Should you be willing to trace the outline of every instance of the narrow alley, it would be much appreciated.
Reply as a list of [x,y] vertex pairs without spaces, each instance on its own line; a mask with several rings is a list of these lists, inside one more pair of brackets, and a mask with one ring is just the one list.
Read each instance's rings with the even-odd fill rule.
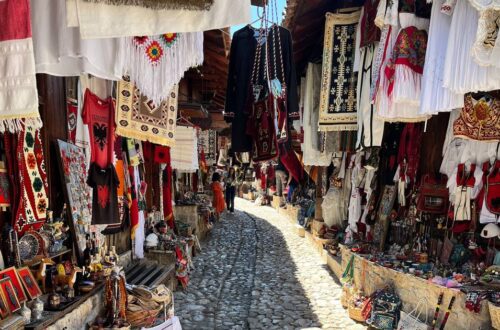
[[298,239],[290,223],[270,207],[259,207],[242,199],[237,199],[235,214],[225,214],[222,221],[215,225],[209,238],[203,247],[202,256],[194,259],[195,269],[190,278],[190,286],[186,292],[177,291],[175,295],[175,304],[184,329],[298,329],[311,328],[334,329],[365,329],[365,327],[351,320],[340,304],[341,287],[311,245],[304,239]]

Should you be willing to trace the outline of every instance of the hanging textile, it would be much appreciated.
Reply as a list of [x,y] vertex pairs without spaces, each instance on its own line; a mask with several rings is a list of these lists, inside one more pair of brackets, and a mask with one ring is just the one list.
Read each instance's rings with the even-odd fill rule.
[[83,40],[80,35],[79,27],[71,27],[67,25],[66,17],[67,7],[66,0],[37,0],[31,2],[31,6],[33,33],[33,42],[35,58],[36,72],[65,77],[78,76],[83,73],[91,74],[104,79],[117,80],[121,78],[121,74],[115,71],[116,58],[119,42],[118,38],[107,38]]
[[[290,176],[292,176],[297,182],[301,182],[304,176],[304,171],[303,167],[296,154],[286,143],[279,144],[279,154],[280,160],[288,172]],[[270,165],[269,169],[273,169]]]
[[118,204],[118,197],[117,193],[120,183],[114,166],[110,164],[104,168],[100,167],[97,163],[93,162],[90,167],[87,182],[88,185],[93,188],[92,217],[92,225],[99,225],[116,224],[120,223],[120,218]]
[[[147,36],[173,32],[190,32],[212,30],[240,24],[250,23],[250,1],[218,0],[213,0],[213,5],[207,10],[162,9],[131,5],[126,3],[145,3],[145,1],[135,0],[91,0],[67,0],[67,16],[68,26],[79,26],[81,35],[83,39],[124,37],[129,36]],[[156,3],[164,5],[168,3],[183,7],[189,4],[202,3],[206,4],[212,0],[180,0],[158,1],[150,0],[149,3]],[[107,4],[103,1],[108,1],[113,3],[122,2],[121,4]]]
[[436,114],[442,111],[450,111],[454,109],[463,107],[463,94],[458,94],[451,91],[443,86],[443,80],[445,61],[443,54],[446,54],[447,48],[447,42],[449,37],[451,22],[451,16],[442,13],[441,8],[445,1],[443,0],[434,0],[432,4],[432,11],[430,20],[429,35],[427,46],[424,69],[422,77],[422,89],[419,114]]
[[[269,30],[267,35],[261,35],[259,31],[248,25],[234,33],[231,46],[224,119],[232,124],[232,133],[231,140],[233,152],[250,152],[252,148],[252,140],[247,130],[248,125],[255,125],[254,119],[250,118],[254,99],[252,94],[250,77],[254,73],[258,76],[254,79],[258,85],[262,86],[262,98],[267,92],[268,81],[264,78],[267,70],[272,73],[276,72],[280,74],[279,78],[281,85],[286,87],[285,99],[281,98],[280,108],[286,108],[286,115],[280,116],[282,126],[285,118],[292,121],[300,118],[297,89],[297,81],[293,56],[292,38],[290,31],[280,26],[276,26]],[[257,38],[259,38],[262,59],[253,71],[257,51]],[[281,57],[281,61],[274,62],[274,50],[278,50],[275,57]],[[263,58],[267,47],[269,61]],[[281,50],[281,56],[277,53]]]
[[140,192],[143,187],[143,182],[140,175],[139,168],[137,166],[133,168],[133,175],[134,179],[133,183],[135,186],[135,192],[137,193],[138,209],[138,213],[137,222],[135,228],[133,232],[133,239],[135,244],[134,249],[134,255],[140,259],[144,258],[144,250],[145,232],[144,195],[144,191]]
[[78,103],[78,108],[75,138],[75,144],[84,150],[86,157],[86,162],[87,170],[91,163],[91,151],[90,134],[88,126],[83,117],[83,108],[86,89],[88,90],[102,100],[108,99],[112,93],[112,82],[102,79],[90,76],[86,74],[82,74],[79,78],[77,87]]
[[20,188],[19,201],[13,224],[14,229],[20,233],[30,229],[37,230],[42,226],[46,219],[46,213],[49,203],[47,195],[48,185],[42,145],[40,137],[40,132],[30,127],[26,127],[26,129],[18,134],[17,143],[17,153],[16,153]]
[[164,169],[162,172],[162,187],[163,197],[162,201],[163,209],[163,215],[165,220],[170,228],[174,229],[174,217],[172,201],[172,180],[173,176],[172,171],[172,167],[170,166],[170,162],[167,162]]
[[38,95],[36,87],[35,68],[30,17],[30,0],[5,0],[0,2],[0,132],[23,132],[28,126],[37,129],[43,127],[38,110]]
[[134,241],[136,234],[139,224],[139,215],[138,196],[138,192],[136,189],[137,184],[136,183],[135,170],[135,166],[128,166],[128,176],[130,183],[128,187],[128,192],[127,192],[130,208],[129,213],[130,211],[131,231],[131,237]]
[[[3,211],[4,210],[9,207],[11,207],[11,201],[9,177],[5,164],[1,164],[3,165],[0,165],[0,207]],[[4,149],[3,152],[5,153]]]
[[471,94],[466,95],[464,106],[460,113],[460,117],[453,123],[453,132],[454,136],[469,139],[483,141],[500,141],[500,92],[496,92],[489,94],[488,93],[475,97]]
[[320,152],[319,137],[320,133],[317,131],[319,115],[319,94],[321,83],[321,65],[317,64],[309,63],[307,68],[305,82],[304,81],[305,89],[303,97],[304,107],[303,119],[304,139],[302,146],[303,159],[304,165],[315,166],[328,166],[331,162],[332,158],[332,154],[327,152]]
[[382,139],[384,126],[383,122],[375,116],[375,109],[374,105],[371,101],[370,92],[373,76],[373,65],[381,36],[381,30],[375,23],[375,19],[377,15],[380,0],[367,0],[364,4],[357,29],[356,44],[356,56],[354,64],[354,70],[357,71],[357,86],[356,90],[358,127],[357,136],[356,149],[374,146],[380,146]]
[[360,15],[360,11],[349,14],[335,14],[327,13],[326,18],[324,46],[320,109],[319,124],[319,129],[323,131],[357,131],[356,99],[357,75],[354,71],[354,63],[356,30]]
[[203,151],[205,158],[205,162],[207,166],[211,166],[216,163],[217,159],[217,132],[214,130],[204,130],[199,132],[198,138],[198,142],[199,152]]
[[213,4],[214,0],[151,0],[83,0],[87,2],[102,3],[111,5],[122,6],[137,6],[146,8],[157,9],[169,9],[192,10],[209,10]]
[[477,63],[471,54],[476,38],[479,20],[479,12],[471,5],[469,1],[457,1],[453,13],[445,60],[445,64],[443,80],[443,86],[456,93],[463,93],[494,90],[500,88],[500,68],[493,66],[482,66]]
[[141,94],[140,90],[136,88],[132,82],[121,80],[118,85],[116,112],[116,134],[125,137],[137,139],[163,145],[170,146],[175,143],[175,134],[177,114],[178,98],[177,99],[178,88],[176,84],[159,105],[145,96]]
[[429,19],[418,17],[413,12],[404,12],[399,14],[400,30],[397,34],[392,31],[390,39],[385,49],[388,53],[386,58],[382,64],[379,79],[379,85],[377,89],[376,102],[377,114],[382,120],[390,122],[417,122],[426,120],[431,116],[419,114],[420,105],[421,83],[427,40],[427,31],[429,24]]
[[113,156],[115,133],[114,108],[114,103],[111,98],[104,99],[104,100],[95,95],[87,89],[85,92],[83,111],[82,115],[84,123],[90,127],[89,131],[91,155],[91,163],[96,162],[101,168],[105,168],[113,162]]
[[66,107],[67,129],[68,138],[69,142],[73,143],[74,145],[76,138],[77,121],[78,111],[78,105],[77,100],[68,98],[67,101]]
[[196,130],[192,127],[177,126],[176,141],[175,145],[171,149],[171,162],[172,168],[177,170],[192,173],[199,169],[197,146]]
[[120,39],[119,57],[117,61],[117,65],[122,74],[130,76],[130,81],[134,83],[144,96],[151,99],[155,104],[159,104],[167,97],[169,92],[173,89],[183,76],[185,71],[192,67],[198,66],[202,64],[204,59],[203,50],[203,32],[196,32],[194,33],[167,33],[162,35],[152,36],[144,36],[124,38]]
[[247,130],[247,134],[252,136],[252,159],[254,162],[271,160],[278,156],[278,142],[276,137],[275,122],[273,104],[273,96],[269,95],[264,99],[254,103]]
[[373,62],[376,46],[375,44],[364,47],[361,50],[361,60],[358,73],[357,86],[357,97],[358,133],[357,137],[356,148],[363,147],[363,148],[377,146],[381,146],[384,129],[384,122],[375,115],[375,107],[370,98],[370,89],[372,76]]
[[500,57],[500,39],[498,36],[500,21],[500,3],[497,1],[490,1],[486,2],[479,0],[469,0],[470,3],[479,13],[478,27],[474,44],[471,50],[471,54],[477,64],[484,66],[492,66],[500,68],[500,61],[498,60]]

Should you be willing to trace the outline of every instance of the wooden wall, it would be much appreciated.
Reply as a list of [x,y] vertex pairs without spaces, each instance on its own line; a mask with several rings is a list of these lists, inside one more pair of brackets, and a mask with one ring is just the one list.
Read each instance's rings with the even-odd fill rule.
[[419,171],[419,175],[432,174],[435,176],[439,175],[439,171],[442,160],[442,151],[448,125],[449,117],[449,113],[441,113],[438,115],[433,117],[427,121],[427,128],[423,135],[422,140],[420,160]]

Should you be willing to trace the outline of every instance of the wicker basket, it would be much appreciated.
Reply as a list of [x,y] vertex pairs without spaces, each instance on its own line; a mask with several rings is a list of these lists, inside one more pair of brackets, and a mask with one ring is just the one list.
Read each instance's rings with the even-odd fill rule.
[[344,308],[348,308],[350,299],[351,299],[352,293],[352,288],[350,284],[344,284],[342,288],[342,292],[340,300],[341,304]]
[[490,302],[488,302],[489,307],[489,311],[491,319],[492,327],[495,329],[500,330],[500,306],[497,306]]
[[354,320],[360,322],[364,322],[366,321],[363,315],[363,307],[364,305],[360,307],[355,306],[352,302],[349,302],[348,307],[348,309],[349,317]]
[[148,327],[152,326],[162,308],[157,309],[149,310],[133,311],[127,310],[126,313],[127,320],[132,327]]

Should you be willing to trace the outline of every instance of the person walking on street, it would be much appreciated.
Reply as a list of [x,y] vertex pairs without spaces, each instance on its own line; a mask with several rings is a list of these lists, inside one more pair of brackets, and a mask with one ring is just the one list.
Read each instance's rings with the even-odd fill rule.
[[236,173],[234,168],[230,167],[226,177],[225,180],[225,196],[227,209],[232,213],[234,213],[234,204],[236,188]]

